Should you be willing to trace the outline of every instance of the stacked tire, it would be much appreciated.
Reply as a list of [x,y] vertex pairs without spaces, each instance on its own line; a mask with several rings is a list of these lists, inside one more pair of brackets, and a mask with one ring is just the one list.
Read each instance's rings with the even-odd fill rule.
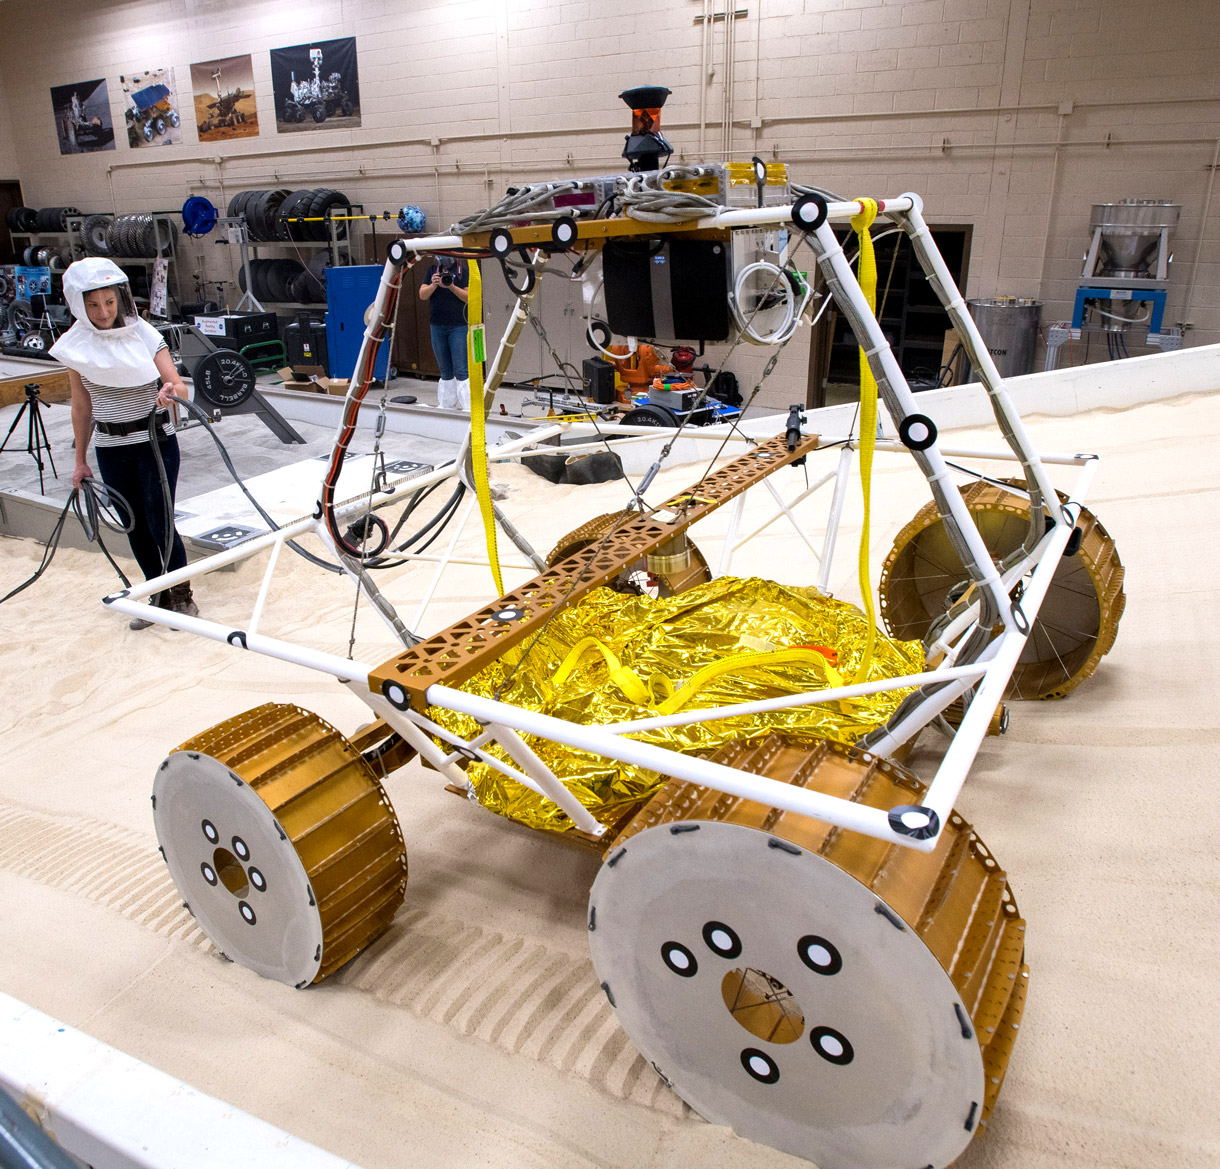
[[280,207],[291,192],[286,189],[273,190],[251,190],[238,192],[230,200],[227,213],[230,218],[245,217],[249,239],[254,242],[275,242],[280,240],[278,218]]
[[31,234],[38,233],[64,232],[68,230],[68,217],[82,214],[76,207],[53,207],[38,209],[27,207],[17,207],[9,210],[6,216],[6,223],[10,231],[14,231]]
[[71,262],[71,255],[69,250],[45,245],[34,245],[25,248],[21,254],[22,263],[29,267],[44,267],[56,272],[62,272]]
[[107,215],[100,214],[90,216],[84,219],[81,230],[84,248],[88,256],[107,257],[111,255],[109,236],[112,225],[112,218]]
[[[237,192],[229,201],[228,217],[244,216],[251,242],[326,242],[329,238],[327,217],[350,207],[350,202],[343,193],[331,189],[318,188],[294,191],[282,190],[254,190]],[[346,238],[346,220],[336,224],[337,238]]]
[[250,260],[250,273],[253,289],[247,289],[244,269],[239,271],[239,281],[242,291],[251,291],[260,302],[313,304],[325,302],[325,284],[321,277],[295,259],[259,259]]
[[30,207],[21,206],[10,209],[6,216],[6,223],[10,231],[14,231],[22,233],[33,233],[39,230],[37,224],[38,211]]
[[[103,254],[115,258],[148,258],[167,257],[175,253],[179,230],[173,220],[148,214],[132,214],[115,217],[105,229],[105,252],[94,252],[90,254]],[[92,233],[94,237],[93,246],[97,247],[101,228],[95,224]],[[86,224],[106,217],[98,216],[89,218]],[[86,241],[91,234],[86,228]]]

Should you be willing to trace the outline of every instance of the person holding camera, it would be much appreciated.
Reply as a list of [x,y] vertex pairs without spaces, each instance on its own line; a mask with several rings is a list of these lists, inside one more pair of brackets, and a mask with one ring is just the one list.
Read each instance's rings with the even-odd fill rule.
[[425,281],[419,290],[420,299],[429,302],[431,342],[440,370],[438,403],[442,408],[469,410],[469,387],[467,356],[467,330],[466,309],[469,274],[464,264],[454,257],[440,256],[427,270]]

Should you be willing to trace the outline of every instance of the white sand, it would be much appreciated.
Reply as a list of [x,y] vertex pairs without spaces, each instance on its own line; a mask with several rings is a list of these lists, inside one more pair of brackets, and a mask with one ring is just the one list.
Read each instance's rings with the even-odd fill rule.
[[[349,732],[366,719],[364,705],[329,678],[160,628],[134,633],[97,603],[114,580],[100,555],[64,551],[41,582],[3,607],[4,763],[0,777],[0,988],[196,1086],[365,1166],[773,1166],[804,1164],[699,1121],[645,1068],[614,1021],[588,964],[584,910],[597,859],[540,838],[444,792],[436,775],[412,764],[387,783],[408,843],[411,873],[406,902],[391,932],[326,984],[298,993],[220,960],[185,912],[157,854],[148,800],[155,768],[174,745],[212,724],[269,699],[302,703]],[[1220,396],[1030,423],[1044,450],[1095,450],[1105,457],[1089,503],[1115,538],[1126,569],[1127,608],[1114,651],[1066,702],[1016,705],[1007,738],[986,741],[958,805],[1006,868],[1029,929],[1030,995],[1020,1038],[989,1132],[958,1164],[1033,1169],[1088,1166],[1190,1169],[1217,1164],[1220,1049],[1214,754],[1220,736],[1214,615],[1220,602],[1215,545]],[[293,559],[268,605],[266,630],[346,653],[351,591]],[[555,488],[518,467],[505,468],[506,511],[544,553],[566,529],[622,503],[622,488]],[[928,496],[904,461],[878,457],[873,578],[894,533]],[[817,571],[792,534],[776,524],[735,567],[791,583],[810,583]],[[250,565],[203,579],[196,588],[205,615],[249,613],[259,573]],[[441,627],[487,599],[487,570],[456,570],[424,631]],[[28,542],[0,540],[0,577],[6,590],[34,569],[40,550]],[[831,587],[851,597],[858,515],[854,491]],[[376,662],[393,650],[374,618],[361,616],[357,657]],[[430,570],[421,568],[385,587],[396,600],[417,596]],[[723,516],[695,535],[715,566]],[[692,467],[665,473],[670,490],[694,481]],[[827,494],[807,514],[817,545]],[[954,441],[997,443],[995,434],[954,434]],[[936,756],[923,748],[914,763],[926,775]],[[801,471],[779,478],[791,495]]]

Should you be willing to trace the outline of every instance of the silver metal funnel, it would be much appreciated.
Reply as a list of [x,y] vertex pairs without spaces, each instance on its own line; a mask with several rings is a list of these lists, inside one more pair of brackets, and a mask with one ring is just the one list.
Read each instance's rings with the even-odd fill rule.
[[1100,228],[1101,238],[1101,270],[1095,274],[1102,276],[1144,278],[1154,274],[1151,270],[1157,254],[1162,232],[1176,229],[1182,206],[1167,201],[1128,199],[1119,202],[1093,205],[1089,227],[1096,233]]

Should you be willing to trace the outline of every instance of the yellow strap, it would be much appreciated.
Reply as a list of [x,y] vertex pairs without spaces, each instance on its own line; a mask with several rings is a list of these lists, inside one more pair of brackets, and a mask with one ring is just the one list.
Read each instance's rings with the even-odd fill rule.
[[590,636],[581,640],[569,652],[553,676],[553,684],[558,687],[565,683],[587,652],[596,649],[606,662],[610,679],[629,701],[639,706],[652,708],[661,714],[671,714],[681,710],[711,679],[726,673],[764,666],[796,664],[815,665],[822,670],[830,687],[843,685],[842,677],[819,651],[799,649],[733,655],[701,669],[677,692],[673,691],[672,682],[663,674],[655,674],[645,683],[634,670],[623,665],[613,650],[597,638]]
[[[871,475],[876,436],[878,387],[862,346],[859,359],[860,366],[861,398],[859,454],[863,504],[863,519],[858,562],[859,583],[867,619],[866,641],[862,655],[852,679],[853,684],[868,680],[872,667],[875,648],[875,612],[871,588],[869,556],[871,502]],[[863,210],[851,218],[851,224],[859,239],[858,280],[871,310],[875,315],[877,273],[874,249],[869,229],[878,212],[877,202],[869,198],[857,199]]]
[[469,267],[469,281],[467,303],[468,333],[467,338],[471,420],[471,443],[474,484],[483,522],[490,565],[498,596],[504,594],[504,588],[501,575],[495,526],[494,506],[491,498],[487,458],[483,365],[485,358],[484,326],[482,322],[482,298],[481,277],[477,260],[471,260]]
[[629,701],[641,706],[652,706],[653,702],[651,691],[633,670],[622,666],[620,659],[606,644],[594,637],[586,637],[574,646],[553,676],[555,686],[562,686],[585,654],[591,649],[599,650],[606,663],[611,679]]
[[669,698],[657,706],[660,714],[676,713],[692,699],[709,681],[723,674],[757,667],[779,665],[816,665],[822,669],[830,686],[842,685],[842,677],[819,651],[803,649],[791,649],[767,652],[739,654],[728,657],[701,669],[682,687]]

